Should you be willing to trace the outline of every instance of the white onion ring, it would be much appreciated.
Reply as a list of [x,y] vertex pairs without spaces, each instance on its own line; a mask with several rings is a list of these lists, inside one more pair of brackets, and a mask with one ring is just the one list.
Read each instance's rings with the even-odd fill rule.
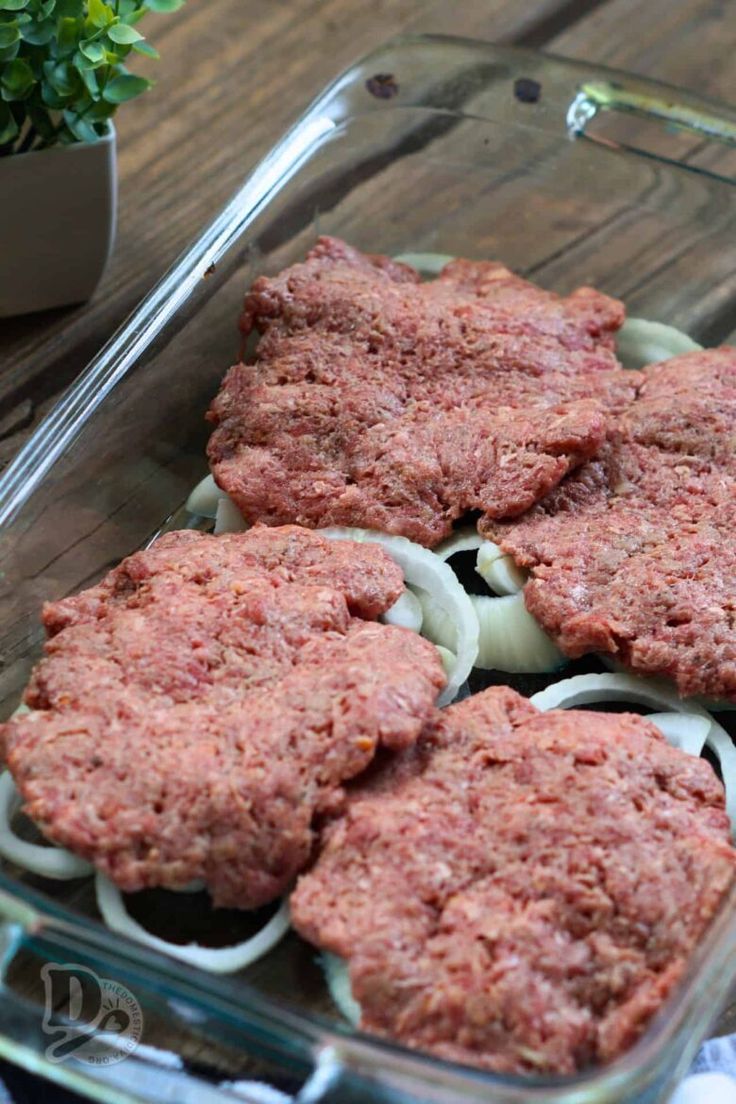
[[422,611],[422,627],[423,635],[437,646],[442,647],[447,651],[453,651],[457,645],[457,631],[455,622],[451,615],[438,603],[432,594],[420,587],[414,587],[413,591]]
[[409,265],[425,276],[431,275],[435,276],[449,263],[455,260],[455,256],[431,252],[408,252],[394,256],[395,261]]
[[498,545],[490,541],[484,541],[479,547],[476,559],[476,571],[496,594],[502,596],[515,594],[522,590],[528,578],[528,574],[518,567],[511,556],[503,552]]
[[[401,536],[389,535],[376,531],[344,527],[330,527],[316,532],[331,539],[378,543],[402,569],[407,585],[427,592],[455,626],[456,642],[450,648],[456,655],[456,664],[444,690],[438,699],[438,706],[453,701],[472,668],[478,651],[478,621],[471,602],[451,568],[432,551]],[[433,641],[447,647],[445,640]]]
[[210,474],[202,479],[194,488],[187,499],[185,505],[186,510],[190,513],[204,517],[215,518],[217,513],[218,502],[226,494],[215,482],[214,477]]
[[383,623],[405,628],[416,633],[420,633],[422,628],[423,614],[421,603],[415,594],[410,589],[406,588],[396,601],[381,617]]
[[106,925],[113,931],[195,966],[213,973],[231,973],[248,966],[265,955],[283,938],[290,926],[288,900],[284,897],[277,911],[257,934],[239,944],[221,948],[204,947],[196,943],[183,945],[171,943],[151,934],[128,914],[120,889],[98,871],[95,881],[97,904]]
[[693,714],[669,712],[647,714],[646,719],[660,730],[670,744],[694,756],[699,756],[705,744],[710,728],[710,723],[707,718]]
[[609,701],[623,701],[663,709],[670,712],[687,713],[706,717],[711,723],[715,723],[705,710],[689,702],[685,702],[673,691],[656,680],[639,678],[631,674],[615,673],[595,673],[575,676],[552,684],[530,698],[531,704],[543,711],[559,708],[570,708]]
[[660,322],[628,317],[616,335],[617,355],[626,368],[637,369],[687,353],[699,351],[703,348],[686,334],[672,326]]
[[[706,710],[691,700],[682,700],[675,692],[664,686],[657,680],[643,679],[627,674],[603,673],[576,676],[551,685],[530,698],[530,702],[540,710],[567,708],[609,701],[622,701],[653,707],[659,707],[671,712],[707,719],[709,726],[704,742],[718,757],[726,796],[726,810],[732,825],[732,831],[736,835],[736,750],[728,734]],[[693,732],[693,739],[688,741],[688,748],[682,748],[692,754],[700,753],[694,750],[696,744]]]
[[544,673],[555,671],[569,661],[526,608],[523,593],[519,592],[499,597],[470,595],[479,623],[479,642],[476,666],[481,669],[503,671],[509,673]]
[[[736,703],[725,699],[716,699],[705,696],[697,695],[683,700],[698,706],[709,713],[736,711]],[[629,669],[612,655],[598,652],[597,657],[603,665],[613,672],[628,673]],[[656,684],[665,688],[675,686],[672,682],[666,679],[653,676]]]
[[243,532],[249,529],[249,525],[245,520],[238,508],[229,496],[223,496],[218,499],[215,518],[214,534],[219,535],[227,533],[236,533]]
[[22,804],[22,799],[16,788],[11,774],[6,770],[0,777],[0,853],[4,858],[33,873],[50,879],[65,880],[87,876],[94,872],[90,863],[67,850],[59,847],[35,845],[21,839],[12,831],[11,820]]
[[529,574],[516,566],[512,556],[506,553],[496,544],[481,537],[477,530],[470,527],[463,527],[433,549],[445,562],[458,553],[477,550],[475,570],[494,593],[503,596],[514,594],[523,589]]
[[342,1015],[352,1026],[358,1027],[361,1017],[361,1009],[359,1004],[352,995],[347,961],[329,952],[323,952],[320,959],[328,989],[334,1003]]
[[464,552],[477,550],[484,544],[484,540],[475,528],[469,527],[464,527],[455,531],[447,538],[434,547],[432,551],[442,560],[446,561],[454,555]]
[[456,665],[457,657],[453,651],[441,645],[435,645],[440,656],[445,672],[448,677]]

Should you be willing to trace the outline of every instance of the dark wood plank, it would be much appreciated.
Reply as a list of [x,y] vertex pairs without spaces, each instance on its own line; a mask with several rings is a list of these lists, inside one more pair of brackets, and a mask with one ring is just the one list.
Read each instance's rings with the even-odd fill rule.
[[[207,0],[192,0],[176,17],[150,17],[150,33],[162,52],[162,61],[149,69],[158,81],[155,91],[121,111],[118,121],[120,156],[120,212],[118,241],[113,260],[92,304],[0,323],[0,408],[9,424],[0,426],[0,468],[6,464],[52,402],[187,243],[225,201],[247,171],[330,76],[364,50],[403,29],[462,34],[547,48],[568,56],[599,61],[686,85],[713,96],[728,96],[733,82],[736,24],[725,3],[701,0],[671,5],[661,0],[643,7],[632,0],[587,4],[550,0],[534,5],[519,5],[507,0],[472,0],[460,6],[409,0],[390,0],[367,6],[355,0],[303,0],[262,5],[249,0],[222,0],[215,20]],[[736,170],[736,154],[689,141],[683,151],[696,163],[726,171]]]
[[120,191],[118,239],[111,263],[93,301],[85,306],[0,322],[0,409],[17,425],[0,432],[0,468],[6,464],[56,398],[182,250],[211,219],[251,168],[329,79],[358,56],[403,29],[474,35],[505,42],[535,40],[575,15],[568,1],[549,0],[533,5],[519,5],[510,0],[471,0],[460,7],[421,0],[381,0],[368,6],[358,0],[304,0],[264,4],[249,0],[220,0],[215,18],[209,0],[192,0],[174,17],[149,16],[149,34],[163,55],[160,63],[143,66],[158,81],[153,92],[126,106],[118,115]]

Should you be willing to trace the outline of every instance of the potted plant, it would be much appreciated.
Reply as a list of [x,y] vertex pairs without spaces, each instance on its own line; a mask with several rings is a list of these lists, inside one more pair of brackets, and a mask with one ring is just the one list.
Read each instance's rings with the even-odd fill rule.
[[101,276],[113,243],[116,205],[115,131],[111,119],[119,105],[147,90],[152,82],[127,70],[129,55],[158,56],[136,26],[146,11],[175,11],[185,0],[13,0],[0,0],[0,299],[0,317],[85,301],[91,295]]

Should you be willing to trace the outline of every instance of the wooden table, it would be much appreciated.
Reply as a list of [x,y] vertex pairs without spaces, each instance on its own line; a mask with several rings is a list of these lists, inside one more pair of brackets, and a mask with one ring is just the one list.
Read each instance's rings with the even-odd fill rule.
[[[0,469],[6,465],[61,392],[181,251],[213,216],[251,168],[333,74],[391,35],[407,30],[470,35],[607,64],[689,87],[703,94],[736,101],[736,12],[732,0],[536,0],[532,3],[509,0],[304,0],[189,0],[182,11],[170,17],[150,16],[146,30],[162,54],[161,62],[141,67],[157,77],[154,91],[122,109],[118,117],[120,185],[118,240],[112,260],[93,301],[83,306],[0,322]],[[703,149],[695,142],[689,156],[736,176],[734,151]],[[198,1046],[189,1047],[203,1062],[207,1057]]]
[[[174,16],[149,16],[147,32],[161,52],[162,61],[147,67],[158,83],[152,92],[123,108],[118,117],[120,176],[119,222],[116,251],[91,304],[0,322],[0,468],[4,467],[62,391],[183,248],[211,218],[251,168],[332,74],[391,35],[406,30],[461,34],[527,46],[607,64],[677,83],[716,97],[736,99],[736,12],[729,0],[557,0],[540,0],[527,4],[512,0],[372,0],[217,0],[191,0]],[[734,154],[719,152],[727,171],[735,171]]]

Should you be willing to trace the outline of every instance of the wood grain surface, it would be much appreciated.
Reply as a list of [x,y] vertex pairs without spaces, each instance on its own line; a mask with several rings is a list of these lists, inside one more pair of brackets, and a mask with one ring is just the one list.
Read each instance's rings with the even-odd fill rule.
[[[246,175],[328,79],[366,51],[402,30],[448,33],[517,44],[624,69],[691,88],[701,94],[728,100],[736,97],[736,13],[730,0],[554,0],[464,0],[460,3],[401,0],[287,0],[190,0],[176,16],[149,16],[147,33],[161,52],[161,62],[139,67],[157,79],[154,91],[122,109],[118,117],[120,188],[118,236],[114,255],[93,301],[79,307],[0,322],[0,469],[5,466],[64,389],[187,244],[196,237]],[[728,175],[736,175],[736,153],[687,136],[646,138],[666,142],[678,157]],[[189,1057],[231,1072],[221,1047],[215,1057],[206,1054],[204,1040],[175,1038],[170,1045],[184,1047]],[[32,995],[38,984],[37,963],[24,970],[20,963],[17,990]],[[280,978],[285,993],[293,983],[286,947]],[[736,1030],[736,1007],[721,1020],[720,1030]],[[73,903],[91,908],[88,886]],[[302,964],[306,972],[314,966],[310,951]],[[681,263],[683,249],[673,251],[673,263]],[[61,587],[64,565],[56,566]],[[131,491],[131,510],[140,508]]]
[[[465,0],[460,5],[412,0],[271,0],[267,5],[250,0],[192,0],[175,16],[150,16],[148,31],[163,59],[146,67],[158,82],[151,93],[122,109],[118,117],[120,184],[119,226],[114,256],[91,304],[0,322],[0,468],[5,465],[61,392],[185,246],[213,216],[249,170],[333,74],[391,35],[406,30],[470,35],[506,43],[514,43],[624,68],[684,85],[711,96],[729,98],[736,74],[736,17],[728,0],[652,0],[644,6],[636,0],[544,0],[526,5],[512,0]],[[684,155],[709,167],[736,171],[736,155],[689,140]]]

